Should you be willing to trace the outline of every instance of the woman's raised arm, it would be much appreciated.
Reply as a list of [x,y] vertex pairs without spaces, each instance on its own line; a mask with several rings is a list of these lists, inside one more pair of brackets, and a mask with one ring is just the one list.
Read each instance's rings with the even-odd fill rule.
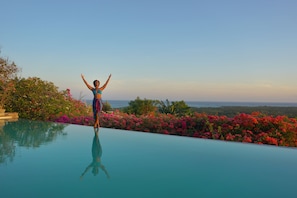
[[94,89],[93,88],[90,84],[89,85],[85,79],[83,74],[81,74],[81,76],[83,80],[83,81],[90,90]]
[[107,80],[103,86],[99,88],[101,89],[99,90],[104,90],[109,82],[110,78],[111,78],[111,74],[110,74]]

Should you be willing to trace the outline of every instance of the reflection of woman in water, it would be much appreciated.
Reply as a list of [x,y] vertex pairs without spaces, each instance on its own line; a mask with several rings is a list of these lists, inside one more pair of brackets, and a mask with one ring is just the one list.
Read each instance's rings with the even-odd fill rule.
[[111,77],[111,73],[103,86],[102,87],[98,87],[100,86],[100,81],[98,80],[94,80],[93,85],[94,83],[94,87],[88,84],[83,75],[81,75],[82,78],[87,87],[92,91],[94,96],[93,101],[93,108],[94,120],[95,120],[94,124],[94,128],[99,127],[99,115],[102,109],[103,103],[102,105],[102,100],[101,98],[102,92],[106,87]]
[[101,164],[102,148],[99,140],[99,136],[98,133],[99,129],[97,128],[98,129],[94,129],[95,134],[93,139],[92,148],[92,153],[93,161],[88,165],[83,173],[82,172],[81,179],[82,179],[84,175],[88,172],[88,170],[92,168],[92,172],[95,177],[98,173],[101,168],[105,173],[108,178],[110,177],[107,171],[102,163]]

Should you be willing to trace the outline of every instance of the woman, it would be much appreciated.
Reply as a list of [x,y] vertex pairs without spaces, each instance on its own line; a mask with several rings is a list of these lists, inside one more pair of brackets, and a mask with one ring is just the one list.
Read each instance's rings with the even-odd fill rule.
[[106,87],[111,77],[111,73],[109,76],[107,80],[103,86],[102,87],[98,87],[100,86],[100,81],[98,80],[94,80],[93,85],[94,83],[94,87],[88,84],[83,75],[82,73],[81,76],[84,82],[89,89],[93,92],[94,96],[92,107],[93,107],[94,120],[95,120],[94,124],[94,128],[99,128],[99,115],[102,109],[103,104],[102,103],[102,97],[101,99],[102,92]]

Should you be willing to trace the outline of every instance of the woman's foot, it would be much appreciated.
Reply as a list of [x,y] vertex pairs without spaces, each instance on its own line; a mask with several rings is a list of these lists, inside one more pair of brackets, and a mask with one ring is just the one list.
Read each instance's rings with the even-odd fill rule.
[[99,123],[95,123],[94,126],[94,128],[99,128]]

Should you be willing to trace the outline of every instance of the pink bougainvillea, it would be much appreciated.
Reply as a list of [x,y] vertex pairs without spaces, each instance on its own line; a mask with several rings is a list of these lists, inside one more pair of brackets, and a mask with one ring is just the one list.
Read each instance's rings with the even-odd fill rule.
[[[256,112],[249,114],[239,114],[231,118],[224,116],[219,116],[196,113],[191,116],[178,117],[168,114],[155,114],[136,116],[132,114],[128,114],[117,111],[110,113],[102,113],[100,116],[100,126],[103,127],[146,132],[193,137],[199,138],[216,139],[241,142],[261,144],[268,144],[278,146],[284,146],[297,147],[297,120],[286,116],[275,116],[277,117],[263,115],[260,113]],[[69,117],[65,115],[63,115],[52,121],[68,123],[92,126],[93,124],[93,120],[92,116]]]

